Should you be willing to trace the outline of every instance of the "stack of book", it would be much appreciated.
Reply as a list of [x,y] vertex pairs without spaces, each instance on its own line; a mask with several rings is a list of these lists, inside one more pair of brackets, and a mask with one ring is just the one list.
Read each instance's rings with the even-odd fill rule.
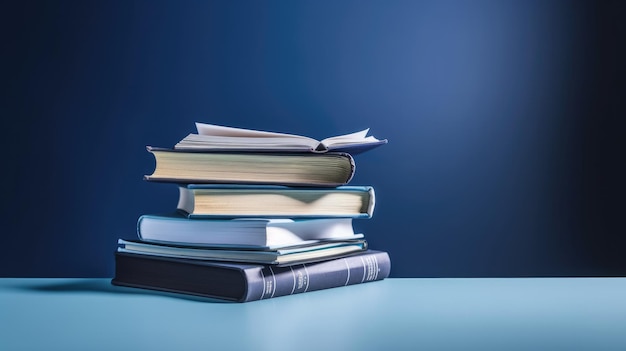
[[147,181],[170,182],[179,188],[178,205],[166,214],[144,214],[137,221],[137,239],[119,239],[113,284],[244,302],[385,279],[389,275],[391,263],[387,252],[369,249],[363,234],[354,232],[353,219],[372,217],[375,205],[375,192],[372,186],[347,186],[356,171],[353,155],[387,143],[367,135],[368,130],[318,141],[300,136],[196,123],[198,133],[188,135],[172,148],[146,148],[156,159],[153,173],[144,177]]

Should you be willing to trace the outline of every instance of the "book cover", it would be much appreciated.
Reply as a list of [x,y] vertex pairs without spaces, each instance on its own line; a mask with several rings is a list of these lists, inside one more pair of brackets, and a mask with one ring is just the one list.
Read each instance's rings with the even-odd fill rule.
[[364,252],[346,257],[314,263],[281,267],[266,265],[234,263],[224,263],[209,261],[160,257],[119,252],[115,254],[115,275],[111,283],[115,285],[149,289],[207,297],[239,302],[246,302],[364,283],[385,279],[390,275],[391,264],[388,252],[369,250]]
[[333,188],[290,187],[284,186],[227,184],[180,184],[177,208],[189,218],[232,218],[239,217],[290,218],[326,218],[331,217],[372,218],[375,206],[375,192],[372,186],[341,186]]

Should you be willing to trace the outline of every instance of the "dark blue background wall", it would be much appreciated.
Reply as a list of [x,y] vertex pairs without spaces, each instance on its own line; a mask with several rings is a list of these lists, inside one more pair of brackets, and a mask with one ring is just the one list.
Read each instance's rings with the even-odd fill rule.
[[192,130],[196,121],[301,134],[319,138],[370,128],[374,136],[390,139],[388,145],[357,157],[357,173],[352,184],[373,185],[379,198],[374,219],[355,222],[374,248],[390,251],[394,277],[626,275],[624,212],[624,130],[618,125],[626,110],[625,72],[626,14],[616,4],[559,1],[100,1],[28,1],[2,6],[2,141],[3,207],[0,276],[111,276],[117,237],[134,237],[136,220],[141,214],[172,210],[178,196],[173,185],[146,183],[141,177],[151,172],[154,163],[144,146],[171,146]]

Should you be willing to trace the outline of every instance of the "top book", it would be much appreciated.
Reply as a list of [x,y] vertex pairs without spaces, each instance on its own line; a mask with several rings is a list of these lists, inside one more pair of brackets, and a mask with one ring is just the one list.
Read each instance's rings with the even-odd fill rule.
[[344,152],[352,154],[357,154],[387,143],[386,139],[380,140],[372,136],[367,136],[369,128],[358,132],[326,138],[320,141],[308,137],[289,134],[229,127],[202,123],[196,123],[197,134],[191,133],[175,145],[174,149],[181,150],[206,151],[248,151],[271,152],[311,152],[315,153],[336,152]]

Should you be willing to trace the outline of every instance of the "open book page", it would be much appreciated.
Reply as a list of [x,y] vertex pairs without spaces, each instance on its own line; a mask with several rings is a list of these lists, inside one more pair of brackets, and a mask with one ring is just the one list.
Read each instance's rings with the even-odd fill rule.
[[309,152],[314,149],[319,145],[319,141],[308,137],[290,134],[264,131],[230,127],[202,123],[196,122],[197,134],[190,134],[178,143],[175,147],[177,149],[209,149],[232,150],[260,150],[258,151],[281,149],[287,149],[293,151]]
[[220,150],[253,150],[263,151],[266,150],[284,149],[294,151],[309,152],[317,147],[319,141],[299,138],[283,137],[242,137],[220,136],[194,134],[190,134],[175,145],[175,149]]
[[319,144],[319,141],[306,137],[297,135],[282,133],[263,131],[231,127],[221,126],[196,122],[197,131],[199,135],[228,137],[269,138],[294,138],[312,141]]
[[304,152],[324,152],[332,150],[349,152],[353,148],[360,151],[386,143],[386,140],[379,140],[371,136],[367,136],[369,129],[349,134],[326,138],[322,142],[308,137],[290,134],[228,127],[202,123],[196,123],[198,134],[190,134],[175,145],[175,149],[190,150],[214,150],[253,151],[281,151]]
[[356,145],[373,144],[380,143],[380,140],[372,136],[367,136],[368,131],[369,133],[369,128],[364,130],[350,134],[338,136],[327,138],[321,141],[321,143],[325,148],[330,150],[348,146],[356,144]]

